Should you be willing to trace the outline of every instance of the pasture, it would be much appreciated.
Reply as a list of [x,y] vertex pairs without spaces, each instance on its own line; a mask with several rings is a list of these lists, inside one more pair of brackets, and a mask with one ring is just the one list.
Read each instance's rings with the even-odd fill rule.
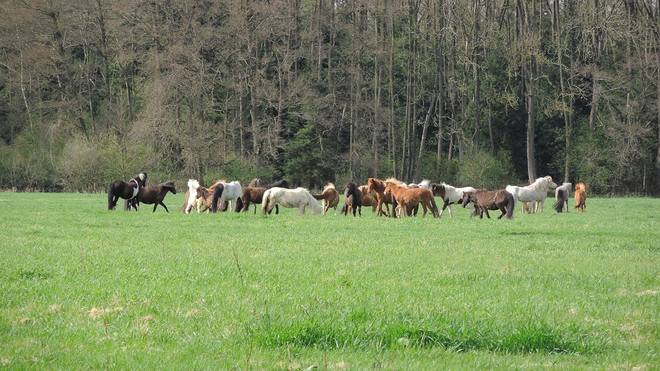
[[469,210],[453,205],[454,217],[391,219],[377,216],[364,207],[361,217],[326,215],[297,215],[297,209],[280,209],[280,216],[248,213],[185,214],[178,211],[186,191],[164,198],[171,213],[142,206],[141,212],[108,211],[106,194],[0,193],[0,366],[11,369],[113,369],[314,370],[364,370],[515,369],[652,370],[660,369],[660,200],[651,198],[605,199],[589,197],[585,214],[575,213],[572,197],[570,214],[555,214],[549,197],[543,214],[521,214],[519,205],[513,220],[468,218]]

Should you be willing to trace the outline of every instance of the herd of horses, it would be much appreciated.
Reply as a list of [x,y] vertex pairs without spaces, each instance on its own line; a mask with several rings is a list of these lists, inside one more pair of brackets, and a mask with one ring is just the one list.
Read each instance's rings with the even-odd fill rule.
[[[416,216],[421,204],[424,218],[429,210],[435,218],[440,218],[446,208],[453,218],[451,204],[458,204],[464,207],[470,206],[470,217],[475,216],[490,218],[489,211],[499,210],[501,214],[497,217],[512,219],[518,202],[522,203],[522,212],[533,213],[541,212],[549,189],[555,188],[555,199],[554,210],[560,213],[567,209],[572,183],[555,184],[549,175],[537,179],[532,184],[522,187],[509,185],[504,189],[492,191],[470,187],[457,188],[444,183],[435,183],[425,180],[418,184],[406,184],[394,178],[383,180],[368,177],[366,185],[360,186],[353,182],[348,182],[344,190],[344,203],[339,212],[345,215],[361,216],[362,206],[370,207],[378,216],[403,217]],[[332,182],[325,186],[321,194],[312,194],[305,188],[290,189],[287,180],[281,180],[274,183],[262,185],[260,179],[254,178],[248,187],[242,187],[239,181],[219,180],[208,188],[201,186],[197,180],[190,178],[181,211],[188,213],[195,209],[199,213],[220,211],[247,212],[252,204],[256,215],[257,204],[261,204],[261,213],[270,215],[274,208],[279,215],[279,206],[299,209],[299,215],[304,215],[308,207],[314,215],[325,214],[333,207],[336,216],[341,196]],[[143,172],[128,181],[116,180],[108,186],[108,210],[114,210],[119,199],[124,199],[124,210],[139,210],[140,203],[154,205],[153,212],[160,204],[169,212],[163,201],[168,192],[176,195],[174,181],[168,181],[153,187],[146,187],[147,173]],[[575,187],[575,209],[583,213],[586,205],[586,186],[579,182]],[[442,200],[441,209],[436,203],[435,196]],[[320,206],[317,200],[323,201]]]

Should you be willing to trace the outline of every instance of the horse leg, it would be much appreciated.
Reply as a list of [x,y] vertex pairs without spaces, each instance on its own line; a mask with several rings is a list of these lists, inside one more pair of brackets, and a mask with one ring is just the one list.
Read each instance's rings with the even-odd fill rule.
[[299,215],[305,215],[305,209],[306,205],[304,204],[300,207],[299,208]]
[[[165,207],[166,212],[170,213],[169,212],[169,211],[166,205],[161,201],[158,203],[163,206],[164,209]],[[155,207],[154,210],[155,212]]]
[[154,206],[153,211],[151,212],[155,212],[157,207],[159,203],[155,203]]

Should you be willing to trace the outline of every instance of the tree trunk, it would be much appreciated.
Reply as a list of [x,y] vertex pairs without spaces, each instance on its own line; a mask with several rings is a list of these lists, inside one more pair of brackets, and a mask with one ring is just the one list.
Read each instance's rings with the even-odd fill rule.
[[420,146],[419,153],[416,165],[416,170],[415,175],[413,179],[414,182],[419,182],[421,179],[421,171],[423,166],[424,148],[426,139],[427,131],[435,105],[435,97],[431,102],[429,109],[427,112],[424,124],[423,129]]

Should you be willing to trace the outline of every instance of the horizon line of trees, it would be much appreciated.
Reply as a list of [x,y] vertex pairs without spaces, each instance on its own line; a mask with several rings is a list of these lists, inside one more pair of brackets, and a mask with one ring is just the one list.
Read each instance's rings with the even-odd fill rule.
[[4,0],[0,2],[0,188],[73,191],[103,190],[109,183],[147,170],[150,184],[172,179],[183,186],[190,177],[207,184],[221,178],[246,182],[255,177],[271,180],[285,178],[292,184],[318,189],[328,182],[364,181],[368,177],[396,177],[408,183],[425,179],[492,189],[529,182],[549,174],[557,182],[584,182],[594,194],[660,194],[660,6],[658,0],[401,0],[96,0],[85,2],[66,0]]

